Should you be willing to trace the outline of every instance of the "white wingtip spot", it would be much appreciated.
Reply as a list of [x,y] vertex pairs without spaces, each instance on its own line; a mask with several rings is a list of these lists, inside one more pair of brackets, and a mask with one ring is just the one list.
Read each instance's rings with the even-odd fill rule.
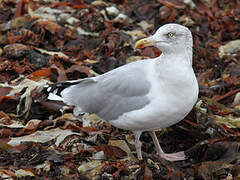
[[49,93],[48,98],[49,100],[62,101],[63,101],[63,98],[53,93]]
[[51,88],[52,87],[48,87],[47,90],[47,92],[50,92]]

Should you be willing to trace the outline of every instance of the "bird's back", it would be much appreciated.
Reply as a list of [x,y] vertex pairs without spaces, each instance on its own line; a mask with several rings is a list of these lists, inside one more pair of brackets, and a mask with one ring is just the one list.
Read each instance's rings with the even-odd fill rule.
[[177,62],[170,61],[162,62],[160,57],[154,60],[151,67],[148,69],[153,71],[147,73],[151,85],[151,89],[147,95],[150,103],[148,105],[141,109],[126,113],[117,120],[112,122],[113,125],[124,129],[135,130],[139,130],[144,131],[158,129],[168,127],[180,121],[190,112],[196,101],[198,96],[198,84],[192,68],[192,67],[185,63],[181,61]]
[[[72,81],[73,83],[71,86],[71,81],[59,83],[58,88],[62,90],[59,94],[62,98],[65,103],[69,105],[74,105],[76,114],[83,112],[95,113],[102,119],[108,121],[112,121],[117,119],[118,117],[127,112],[142,108],[150,102],[146,96],[150,90],[151,85],[146,77],[146,70],[152,60],[142,60],[140,61],[134,62],[115,69],[102,75],[92,78],[88,78],[76,81]],[[61,84],[66,87],[61,89]],[[50,91],[53,92],[54,88]]]

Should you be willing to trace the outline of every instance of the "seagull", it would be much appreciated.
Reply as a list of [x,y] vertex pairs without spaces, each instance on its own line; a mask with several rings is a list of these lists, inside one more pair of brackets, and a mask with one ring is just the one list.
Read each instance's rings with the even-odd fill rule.
[[73,114],[76,116],[86,113],[94,113],[101,119],[118,128],[132,131],[135,137],[135,146],[138,159],[142,159],[141,143],[140,138],[142,132],[149,131],[155,145],[157,153],[160,157],[170,161],[177,161],[186,159],[184,151],[173,153],[165,153],[162,149],[158,141],[155,131],[164,128],[168,127],[180,121],[190,112],[197,100],[199,90],[197,81],[192,66],[192,49],[193,43],[191,31],[187,27],[174,23],[170,23],[159,28],[154,35],[140,40],[136,44],[136,48],[143,48],[149,46],[153,46],[161,50],[162,54],[158,57],[150,59],[145,59],[127,64],[95,77],[56,83],[48,87],[48,99],[53,100],[60,100],[69,105],[74,106]]

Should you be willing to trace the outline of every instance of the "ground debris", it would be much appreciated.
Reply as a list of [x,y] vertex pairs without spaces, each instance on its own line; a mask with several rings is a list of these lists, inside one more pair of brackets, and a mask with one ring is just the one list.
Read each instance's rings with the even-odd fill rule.
[[[0,154],[0,178],[5,179],[129,179],[149,180],[154,179],[240,179],[239,153],[240,137],[240,52],[239,48],[240,26],[240,2],[235,0],[222,1],[162,0],[107,0],[51,1],[4,0],[0,2]],[[144,161],[137,161],[132,134],[128,131],[117,129],[92,114],[87,114],[77,117],[72,114],[73,109],[60,102],[47,100],[46,88],[48,84],[63,81],[96,76],[130,62],[146,58],[159,56],[161,52],[155,48],[148,47],[141,51],[135,49],[134,45],[137,40],[148,36],[154,33],[158,27],[169,22],[179,23],[188,27],[192,32],[194,40],[194,50],[193,65],[200,87],[199,99],[195,107],[189,115],[181,122],[156,134],[165,152],[184,151],[188,158],[184,161],[172,163],[166,161],[157,156],[152,140],[148,133],[143,133],[141,138]]]

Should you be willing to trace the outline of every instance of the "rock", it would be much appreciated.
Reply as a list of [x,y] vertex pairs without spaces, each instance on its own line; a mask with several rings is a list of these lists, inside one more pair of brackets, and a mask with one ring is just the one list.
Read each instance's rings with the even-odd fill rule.
[[185,26],[191,26],[195,24],[195,23],[189,16],[183,15],[184,16],[180,16],[179,20],[179,24],[180,23]]
[[93,1],[91,4],[95,6],[105,6],[109,5],[105,2],[101,0],[95,0],[97,1]]
[[96,160],[106,159],[104,158],[106,158],[104,152],[105,151],[98,151],[100,152],[95,152],[97,153],[93,154],[92,158]]
[[64,13],[59,16],[63,19],[61,20],[65,20],[68,24],[73,25],[80,22],[80,20],[76,18],[69,15],[69,14]]
[[230,55],[236,53],[238,51],[240,51],[240,39],[236,40],[234,40],[227,43],[228,44],[223,45],[218,48],[218,54],[220,58],[221,58],[226,55]]
[[32,177],[30,176],[34,177],[36,175],[32,174],[34,173],[30,171],[32,170],[28,170],[20,169],[16,171],[15,174],[17,178],[21,178]]
[[85,35],[94,36],[98,37],[99,35],[99,33],[95,32],[88,32],[83,29],[80,27],[78,27],[77,30],[78,35]]
[[184,3],[189,5],[191,8],[195,8],[196,7],[195,3],[191,0],[183,0]]
[[129,35],[129,37],[130,35],[133,41],[134,42],[139,39],[145,38],[146,37],[146,33],[145,35],[144,32],[140,30],[134,30],[130,31],[122,31],[125,33]]
[[237,105],[240,104],[240,92],[238,92],[235,96],[233,103],[233,105]]
[[46,55],[44,55],[36,51],[32,50],[30,50],[26,55],[27,60],[37,68],[41,68],[47,65],[48,62],[50,58],[50,56]]
[[17,43],[13,43],[15,44],[10,44],[5,46],[3,49],[3,55],[7,57],[12,59],[13,60],[17,60],[26,57],[27,60],[37,68],[40,68],[46,65],[48,62],[50,58],[50,56],[46,55],[44,55],[36,51],[32,50],[27,46],[26,46],[23,44]]
[[149,24],[147,21],[143,20],[137,24],[144,30],[144,31],[148,29],[151,29],[155,26],[153,24]]
[[28,10],[29,15],[33,18],[43,19],[52,20],[50,21],[55,21],[57,20],[57,16],[63,13],[61,12],[63,11],[56,9],[51,8],[49,7],[41,6],[34,11],[30,8]]
[[45,161],[43,162],[45,163],[39,164],[35,167],[35,172],[38,174],[44,173],[48,173],[50,171],[51,167],[51,163],[47,160]]
[[103,121],[102,121],[94,114],[85,113],[82,119],[83,123],[83,127],[89,127],[98,128],[101,123],[102,125]]
[[40,68],[46,66],[50,58],[50,56],[46,55],[44,55],[36,51],[32,50],[30,50],[29,53],[26,54],[26,57],[30,63],[34,65],[36,68]]
[[107,14],[111,16],[117,16],[119,13],[119,11],[116,7],[112,6],[111,7],[107,7],[106,10]]
[[24,56],[29,52],[29,48],[26,46],[22,44],[18,43],[13,43],[15,44],[10,44],[5,46],[3,49],[3,55],[4,55],[9,58],[16,59],[20,58]]
[[84,175],[88,177],[89,179],[93,179],[94,178],[98,175],[100,174],[102,167],[102,162],[98,160],[94,160],[90,162],[85,162],[85,163],[83,162],[78,168],[79,173]]
[[133,21],[126,15],[121,13],[113,20],[116,21],[122,21],[125,22],[123,21],[131,23]]

